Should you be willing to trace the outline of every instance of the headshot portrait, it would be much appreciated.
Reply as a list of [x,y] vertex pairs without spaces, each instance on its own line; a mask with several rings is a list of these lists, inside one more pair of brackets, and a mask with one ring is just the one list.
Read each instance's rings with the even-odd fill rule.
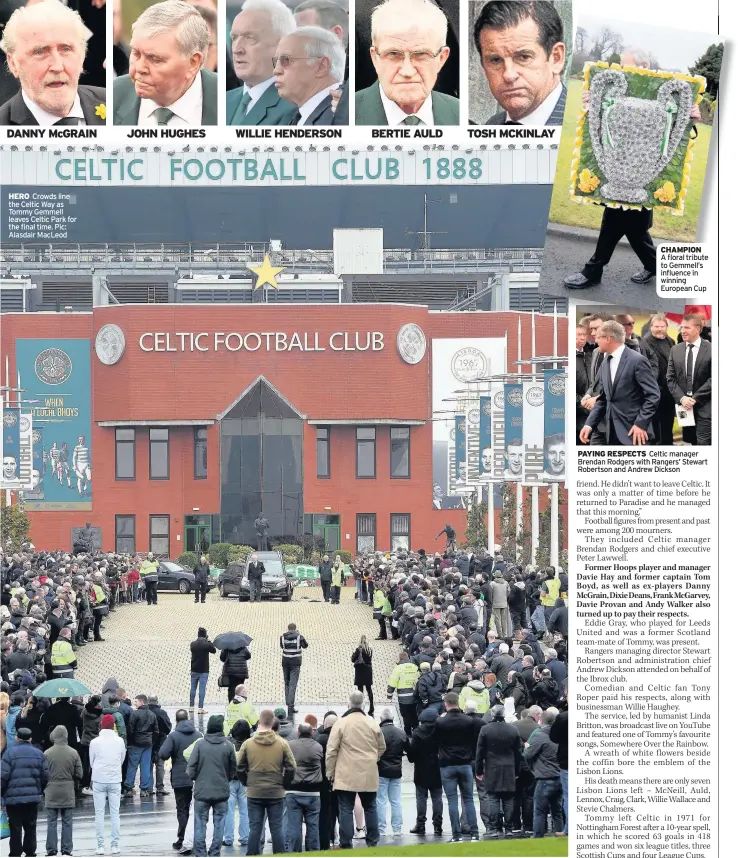
[[[458,73],[458,51],[451,48],[449,35],[459,27],[451,27],[446,11],[431,0],[385,0],[372,8],[369,31],[371,45],[367,48],[357,12],[356,54],[357,58],[355,112],[357,125],[401,127],[406,126],[451,126],[459,124]],[[455,73],[441,81],[441,73],[447,67]],[[369,57],[371,68],[359,67]],[[458,7],[455,12],[458,22]]]
[[470,4],[469,89],[469,124],[499,125],[560,126],[563,121],[566,102],[565,69],[570,61],[572,20],[570,2],[549,2],[545,0],[492,0],[486,3],[474,2]]
[[[114,125],[181,128],[217,125],[217,74],[207,68],[208,58],[212,62],[213,32],[199,6],[179,0],[165,0],[149,6],[131,23],[127,74],[116,77],[113,88]],[[123,0],[123,12],[125,17],[126,4]]]
[[0,126],[97,126],[105,124],[106,110],[105,76],[103,67],[105,22],[104,16],[97,21],[96,26],[103,38],[102,52],[96,47],[95,56],[89,56],[92,40],[99,40],[77,11],[56,0],[43,0],[14,9],[2,31],[0,42],[10,76],[3,84],[4,103],[0,104]]
[[545,468],[544,472],[545,476],[552,480],[564,480],[566,475],[566,448],[565,437],[563,433],[556,433],[544,437],[544,462]]
[[523,443],[521,438],[513,438],[506,447],[505,454],[506,465],[505,474],[505,479],[517,480],[521,479],[523,471]]

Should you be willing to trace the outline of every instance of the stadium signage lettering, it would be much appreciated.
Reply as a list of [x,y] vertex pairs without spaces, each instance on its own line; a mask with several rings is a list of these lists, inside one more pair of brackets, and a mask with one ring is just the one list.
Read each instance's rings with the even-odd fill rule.
[[240,351],[315,352],[330,350],[336,352],[371,351],[384,351],[384,334],[380,332],[338,331],[326,336],[318,332],[250,332],[246,333],[232,332],[146,332],[140,335],[139,348],[146,352],[236,352]]

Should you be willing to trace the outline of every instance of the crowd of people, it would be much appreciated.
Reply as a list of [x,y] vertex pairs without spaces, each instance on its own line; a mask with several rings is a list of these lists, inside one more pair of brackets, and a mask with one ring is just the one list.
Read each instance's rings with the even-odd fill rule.
[[[274,853],[351,847],[359,838],[371,846],[403,829],[400,789],[404,757],[412,764],[417,806],[412,834],[425,836],[429,797],[433,835],[444,835],[444,802],[453,842],[481,837],[566,835],[567,796],[567,575],[560,570],[523,568],[501,557],[455,552],[426,556],[424,552],[362,555],[351,564],[325,557],[318,574],[331,573],[328,599],[338,603],[345,579],[354,578],[355,598],[374,612],[380,641],[397,641],[398,659],[387,681],[386,698],[397,703],[402,727],[396,726],[395,708],[382,708],[375,719],[373,652],[365,634],[350,654],[355,689],[349,694],[347,711],[297,717],[297,685],[307,641],[292,623],[280,637],[287,707],[257,709],[248,694],[249,646],[237,643],[221,651],[221,686],[229,688],[226,712],[196,726],[195,701],[198,684],[201,716],[206,681],[215,647],[202,627],[191,645],[190,708],[176,711],[173,723],[154,695],[130,696],[113,677],[87,698],[57,695],[55,700],[34,693],[46,679],[72,679],[80,646],[101,638],[102,620],[131,596],[119,579],[130,572],[127,558],[91,553],[34,552],[31,547],[2,560],[2,795],[10,829],[10,855],[35,854],[38,810],[43,801],[47,818],[46,854],[57,854],[57,824],[61,823],[61,854],[73,854],[73,808],[88,795],[94,799],[97,854],[105,854],[105,814],[110,812],[110,853],[120,854],[120,804],[139,790],[143,799],[175,793],[177,835],[172,847],[181,854],[214,855],[237,838],[249,855],[264,852],[267,824]],[[212,840],[205,843],[212,810]]]
[[[636,323],[632,314],[611,315],[605,312],[596,312],[580,318],[576,331],[576,427],[578,444],[604,445],[653,444],[673,446],[675,419],[679,423],[684,444],[711,445],[711,330],[703,313],[686,313],[681,319],[677,340],[668,335],[669,319],[662,313],[653,314],[641,327],[641,335],[635,333]],[[621,360],[621,352],[627,353],[627,360]],[[603,378],[603,372],[608,372],[612,379]]]

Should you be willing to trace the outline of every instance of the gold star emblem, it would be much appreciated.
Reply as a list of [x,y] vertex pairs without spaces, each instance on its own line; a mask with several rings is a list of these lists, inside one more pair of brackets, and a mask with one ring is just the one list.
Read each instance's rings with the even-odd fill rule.
[[256,290],[264,286],[270,285],[277,289],[279,288],[276,280],[276,275],[283,271],[283,267],[273,267],[268,254],[266,254],[260,266],[248,266],[249,270],[257,275],[257,282],[253,289]]

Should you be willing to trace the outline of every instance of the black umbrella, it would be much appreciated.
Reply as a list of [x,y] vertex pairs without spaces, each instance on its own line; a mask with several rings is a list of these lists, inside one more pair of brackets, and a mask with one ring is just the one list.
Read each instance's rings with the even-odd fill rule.
[[242,632],[226,632],[218,635],[213,642],[216,648],[224,650],[229,649],[238,649],[245,646],[247,647],[252,643],[253,638]]

